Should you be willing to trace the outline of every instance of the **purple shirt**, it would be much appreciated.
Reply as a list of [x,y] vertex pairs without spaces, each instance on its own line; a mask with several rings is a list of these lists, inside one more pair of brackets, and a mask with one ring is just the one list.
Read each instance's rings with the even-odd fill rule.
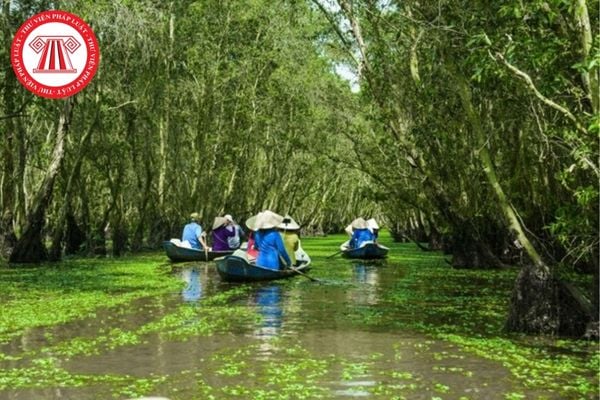
[[213,251],[226,251],[230,250],[228,242],[228,238],[236,235],[235,230],[231,230],[227,229],[227,225],[224,225],[212,231],[213,247],[212,246]]

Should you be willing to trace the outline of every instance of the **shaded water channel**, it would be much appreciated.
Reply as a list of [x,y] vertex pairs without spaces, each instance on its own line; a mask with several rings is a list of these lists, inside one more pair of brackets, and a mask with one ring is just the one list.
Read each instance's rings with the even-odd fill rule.
[[163,396],[173,399],[306,399],[320,398],[357,399],[565,399],[558,392],[529,388],[501,363],[465,350],[461,346],[403,326],[402,322],[415,318],[413,310],[392,304],[387,294],[406,277],[410,267],[390,261],[368,264],[339,259],[324,260],[312,273],[322,281],[318,284],[298,276],[286,281],[246,284],[230,284],[220,281],[213,263],[185,264],[165,268],[165,279],[181,279],[183,289],[166,295],[145,297],[125,306],[98,312],[92,317],[45,329],[33,329],[0,348],[6,356],[0,363],[1,368],[24,374],[40,374],[40,387],[0,390],[0,399],[125,399],[145,395]]

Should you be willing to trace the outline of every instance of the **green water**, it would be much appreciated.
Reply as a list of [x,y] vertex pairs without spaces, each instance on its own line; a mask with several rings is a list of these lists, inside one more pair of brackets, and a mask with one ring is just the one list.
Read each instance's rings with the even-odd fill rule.
[[212,263],[169,264],[161,252],[114,260],[67,260],[58,265],[29,268],[0,268],[0,399],[126,399],[152,395],[178,399],[589,399],[598,398],[598,343],[506,334],[501,331],[516,270],[494,271],[451,270],[440,253],[423,253],[411,244],[395,244],[385,235],[381,241],[392,248],[388,260],[375,263],[359,263],[331,256],[345,237],[305,238],[302,245],[314,260],[311,275],[321,281],[317,284],[299,276],[283,281],[249,284],[222,283]]

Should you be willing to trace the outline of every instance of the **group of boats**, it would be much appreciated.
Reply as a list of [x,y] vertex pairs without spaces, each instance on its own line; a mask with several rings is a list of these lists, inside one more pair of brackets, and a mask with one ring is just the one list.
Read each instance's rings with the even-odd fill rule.
[[[229,281],[257,281],[281,279],[308,272],[311,266],[311,260],[307,253],[300,247],[296,252],[297,265],[286,269],[276,270],[265,268],[250,262],[246,258],[233,254],[235,251],[220,251],[200,250],[178,246],[176,241],[164,241],[163,246],[167,255],[173,262],[190,261],[216,261],[217,270],[222,279]],[[341,245],[339,253],[346,258],[355,259],[380,259],[386,257],[390,249],[378,243],[372,241],[363,243],[360,247],[350,248],[347,241]]]

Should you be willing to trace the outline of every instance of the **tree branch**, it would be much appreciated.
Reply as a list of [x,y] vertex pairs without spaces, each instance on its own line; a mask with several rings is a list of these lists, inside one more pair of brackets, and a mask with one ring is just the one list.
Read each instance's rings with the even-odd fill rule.
[[496,53],[496,57],[490,54],[493,59],[499,59],[508,69],[520,78],[524,80],[527,85],[534,93],[537,98],[547,105],[563,114],[566,117],[574,123],[577,130],[586,135],[588,135],[588,131],[577,119],[569,110],[546,97],[538,90],[530,76],[526,73],[509,63],[501,53]]

